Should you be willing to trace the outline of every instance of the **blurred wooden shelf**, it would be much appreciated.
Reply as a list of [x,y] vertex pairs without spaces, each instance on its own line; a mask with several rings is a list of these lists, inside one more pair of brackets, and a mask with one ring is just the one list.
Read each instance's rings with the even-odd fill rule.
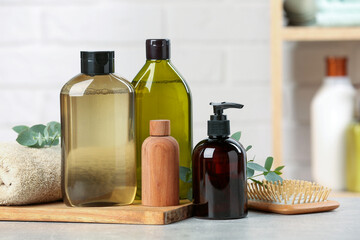
[[360,27],[283,27],[281,37],[286,41],[356,41],[360,40]]
[[282,137],[283,129],[283,51],[283,43],[286,41],[360,41],[360,27],[315,27],[311,26],[307,27],[291,27],[283,26],[283,0],[271,0],[271,57],[271,86],[272,108],[272,120],[273,142],[273,153],[275,165],[283,165],[283,135]]

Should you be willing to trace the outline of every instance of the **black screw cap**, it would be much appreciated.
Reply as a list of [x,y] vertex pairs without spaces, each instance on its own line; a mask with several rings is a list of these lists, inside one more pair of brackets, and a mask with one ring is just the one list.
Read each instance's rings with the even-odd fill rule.
[[104,74],[114,73],[114,51],[81,51],[80,56],[81,54],[81,73],[83,73],[89,75],[106,75]]
[[147,39],[146,42],[146,56],[147,60],[153,60],[151,59],[159,60],[163,60],[170,59],[170,40],[168,39]]

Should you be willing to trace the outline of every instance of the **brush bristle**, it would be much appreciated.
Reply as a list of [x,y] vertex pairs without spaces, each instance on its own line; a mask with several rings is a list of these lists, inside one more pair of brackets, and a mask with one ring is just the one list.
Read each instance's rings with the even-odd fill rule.
[[247,183],[247,194],[249,200],[262,201],[271,202],[281,204],[287,204],[285,205],[293,204],[312,203],[326,201],[331,191],[331,189],[322,186],[316,183],[306,181],[296,180],[285,180],[281,183],[280,181],[276,182],[270,182],[263,179],[262,185],[255,183]]

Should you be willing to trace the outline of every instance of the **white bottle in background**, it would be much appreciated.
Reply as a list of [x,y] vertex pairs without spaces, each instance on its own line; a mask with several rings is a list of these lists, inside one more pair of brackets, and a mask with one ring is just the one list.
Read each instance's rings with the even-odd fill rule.
[[312,158],[312,175],[314,180],[318,183],[336,190],[341,190],[345,189],[345,135],[348,124],[352,121],[355,90],[346,72],[346,58],[332,57],[327,57],[327,75],[320,89],[316,94],[311,105],[311,124]]

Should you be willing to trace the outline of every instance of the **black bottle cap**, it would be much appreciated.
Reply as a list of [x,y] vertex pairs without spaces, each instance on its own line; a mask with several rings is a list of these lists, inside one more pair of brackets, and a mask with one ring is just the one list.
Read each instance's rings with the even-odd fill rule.
[[212,102],[209,104],[213,106],[214,113],[215,114],[210,116],[210,120],[208,122],[208,136],[216,138],[221,137],[228,137],[230,134],[230,121],[228,120],[227,119],[226,115],[223,115],[223,110],[225,109],[232,108],[236,108],[240,109],[244,106],[241,104],[227,102],[215,103]]
[[153,60],[151,59],[161,60],[170,59],[170,40],[168,39],[147,39],[146,42],[146,56],[147,60]]
[[111,73],[114,73],[114,51],[81,51],[81,73],[83,73],[89,75],[103,75]]

